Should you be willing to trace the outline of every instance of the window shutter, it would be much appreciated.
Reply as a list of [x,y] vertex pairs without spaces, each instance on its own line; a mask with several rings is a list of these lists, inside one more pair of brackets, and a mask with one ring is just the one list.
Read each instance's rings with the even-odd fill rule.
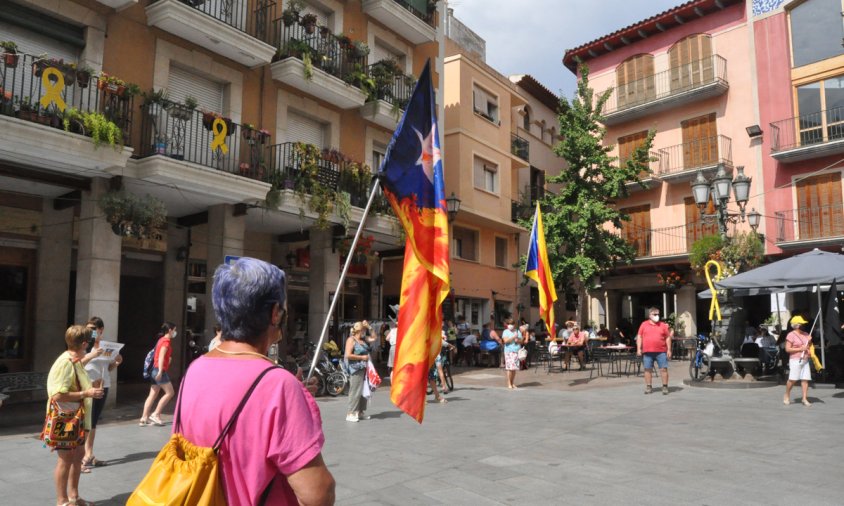
[[291,142],[301,142],[314,145],[322,149],[326,147],[325,134],[325,124],[288,109],[288,120],[286,141]]
[[183,103],[188,96],[194,97],[197,101],[197,109],[222,114],[223,110],[223,84],[177,66],[171,66],[167,89],[170,100],[176,102]]
[[830,173],[799,181],[796,186],[797,192],[798,208],[796,216],[800,240],[844,235],[844,214],[842,214],[842,200],[841,173]]
[[487,97],[486,93],[482,90],[476,87],[473,91],[474,110],[480,112],[487,113]]
[[0,40],[10,40],[16,42],[18,46],[18,51],[27,54],[37,56],[45,53],[49,58],[62,59],[67,63],[77,63],[80,55],[80,49],[67,43],[7,22],[0,21]]
[[650,226],[650,209],[648,205],[631,208],[625,209],[624,212],[630,216],[629,222],[624,223],[622,230],[622,236],[633,246],[638,257],[650,256]]

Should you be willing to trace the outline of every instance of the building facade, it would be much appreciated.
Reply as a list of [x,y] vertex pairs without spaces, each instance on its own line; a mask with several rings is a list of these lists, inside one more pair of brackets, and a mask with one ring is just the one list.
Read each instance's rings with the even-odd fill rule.
[[[206,344],[214,321],[209,292],[214,269],[228,257],[251,256],[277,264],[288,273],[289,336],[317,338],[334,294],[345,255],[356,257],[332,321],[383,316],[383,299],[398,294],[394,273],[384,269],[376,252],[399,249],[397,223],[380,199],[365,224],[365,247],[349,253],[347,237],[356,230],[369,195],[371,172],[378,169],[400,114],[426,61],[431,59],[435,87],[441,78],[442,22],[435,3],[424,0],[308,0],[295,12],[287,1],[15,0],[0,9],[0,41],[16,42],[0,62],[0,289],[1,365],[8,371],[45,371],[64,348],[63,335],[68,324],[100,315],[105,321],[107,338],[124,343],[125,363],[114,380],[140,380],[140,366],[162,320],[176,322],[184,339],[175,356],[176,375],[186,363],[188,338]],[[167,222],[161,233],[149,234],[117,215],[128,212],[127,193],[146,203],[162,201]],[[106,213],[105,201],[118,205]]]

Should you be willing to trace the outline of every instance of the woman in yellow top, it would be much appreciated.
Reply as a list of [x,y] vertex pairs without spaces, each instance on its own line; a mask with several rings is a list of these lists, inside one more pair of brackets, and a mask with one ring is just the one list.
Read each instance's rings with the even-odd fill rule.
[[[68,328],[65,334],[67,350],[59,356],[50,369],[47,381],[48,402],[47,407],[49,413],[50,400],[55,400],[63,411],[76,411],[80,402],[84,404],[84,430],[90,430],[91,425],[92,399],[103,397],[103,388],[94,388],[80,360],[85,356],[88,343],[92,340],[92,330],[83,325],[75,325]],[[57,499],[57,504],[61,506],[72,504],[82,506],[92,504],[79,497],[78,487],[85,449],[83,444],[73,449],[57,449],[58,459],[54,474]]]

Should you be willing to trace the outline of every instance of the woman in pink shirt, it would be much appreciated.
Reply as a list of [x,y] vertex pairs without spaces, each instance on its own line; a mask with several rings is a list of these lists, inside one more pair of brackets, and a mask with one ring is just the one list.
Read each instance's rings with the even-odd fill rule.
[[249,387],[265,370],[269,370],[258,383],[235,423],[224,438],[219,449],[220,473],[228,505],[270,504],[275,505],[297,504],[322,505],[333,504],[335,483],[322,458],[321,451],[324,444],[320,412],[312,396],[296,377],[273,363],[266,355],[270,345],[281,339],[281,329],[286,327],[286,286],[284,273],[275,266],[253,258],[241,258],[232,265],[220,265],[214,275],[212,297],[215,314],[222,328],[221,343],[213,350],[194,361],[185,375],[177,403],[179,413],[190,415],[178,417],[179,427],[174,421],[174,432],[178,431],[195,446],[212,447]]
[[791,318],[790,323],[793,330],[787,335],[785,345],[786,351],[789,355],[789,376],[786,385],[786,391],[782,402],[788,406],[791,402],[791,391],[794,384],[799,380],[801,381],[802,397],[802,403],[806,406],[812,406],[807,398],[808,388],[808,383],[811,378],[811,373],[809,363],[809,349],[811,345],[811,336],[802,330],[801,326],[808,323],[802,316],[798,315]]

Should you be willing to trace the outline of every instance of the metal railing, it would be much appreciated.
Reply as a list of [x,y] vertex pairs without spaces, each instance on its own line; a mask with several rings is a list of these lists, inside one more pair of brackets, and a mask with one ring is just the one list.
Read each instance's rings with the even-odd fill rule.
[[274,20],[273,43],[278,50],[275,60],[290,57],[295,57],[304,61],[307,55],[312,66],[334,76],[356,85],[352,80],[353,71],[358,70],[365,76],[367,60],[366,55],[360,53],[349,39],[335,35],[329,28],[321,25],[303,26],[298,21],[288,25],[283,18]]
[[367,66],[367,75],[372,81],[374,89],[368,100],[377,99],[383,100],[403,110],[406,108],[412,94],[415,83],[415,79],[411,76],[407,75],[402,72],[392,72],[392,68],[396,63],[389,60],[385,61],[383,60]]
[[615,233],[625,238],[634,248],[637,258],[642,258],[681,255],[688,253],[693,240],[689,233],[694,224],[685,224],[676,226],[651,229],[632,228],[628,229],[615,229]]
[[429,11],[424,12],[412,5],[409,1],[405,0],[393,0],[397,3],[413,14],[415,16],[424,21],[432,27],[436,28],[435,21],[435,10]]
[[712,56],[647,76],[641,79],[616,86],[604,107],[603,114],[607,115],[697,89],[715,83],[727,83],[727,63],[725,59],[717,54]]
[[789,210],[775,212],[776,242],[804,241],[831,238],[839,238],[844,236],[844,205],[840,204],[822,206],[797,208]]
[[[63,119],[76,110],[82,113],[100,113],[121,128],[125,144],[129,144],[133,113],[133,97],[126,93],[126,85],[106,86],[106,82],[84,69],[80,70],[76,65],[51,58],[20,53],[14,55],[4,54],[0,49],[0,114],[11,116],[63,129]],[[86,133],[79,122],[73,121],[74,133]],[[60,104],[65,108],[63,113]]]
[[838,140],[844,139],[844,107],[835,108],[785,119],[770,124],[773,135],[771,149],[772,153],[785,150],[813,145],[817,145]]
[[270,23],[276,16],[276,0],[178,0],[182,3],[255,38],[267,43],[271,43]]
[[147,102],[142,105],[142,133],[138,156],[143,158],[155,155],[161,155],[261,181],[268,182],[270,174],[267,155],[269,151],[270,136],[266,133],[237,124],[228,119],[190,109],[179,103],[165,100],[158,102]]
[[676,174],[705,167],[715,166],[721,163],[732,167],[732,159],[731,138],[723,135],[718,135],[708,138],[698,139],[681,144],[655,150],[650,153],[658,159],[658,174],[663,175]]
[[[359,175],[361,170],[369,170],[366,166],[355,162],[336,150],[323,149],[317,159],[316,182],[329,189],[349,193],[351,204],[357,207],[365,207],[371,186],[371,181]],[[315,181],[311,180],[309,175],[303,171],[304,155],[293,141],[269,146],[269,153],[270,165],[274,178],[280,182],[281,189],[295,189],[300,188],[309,193]],[[378,205],[384,208],[389,208],[389,204],[382,202]]]
[[529,156],[530,146],[530,142],[514,133],[511,133],[511,153],[516,156],[526,161],[529,161]]

